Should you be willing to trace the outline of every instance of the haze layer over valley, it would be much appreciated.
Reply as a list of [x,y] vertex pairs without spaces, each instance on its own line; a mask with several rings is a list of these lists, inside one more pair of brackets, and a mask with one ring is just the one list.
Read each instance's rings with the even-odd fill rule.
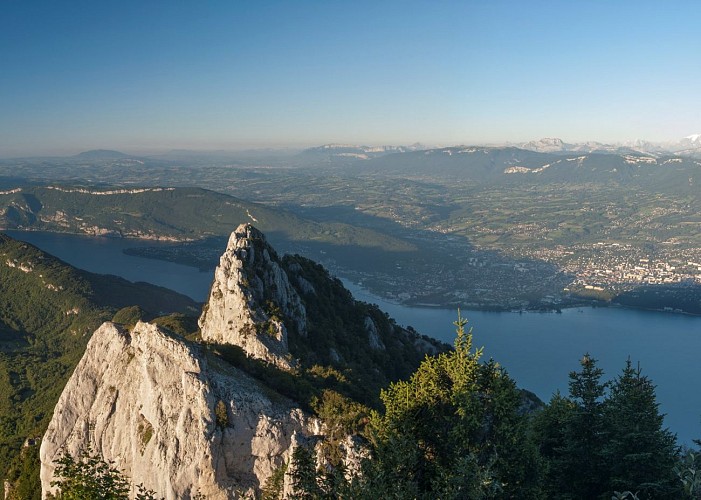
[[[697,230],[701,209],[698,186],[701,163],[694,135],[670,145],[639,145],[566,144],[553,138],[510,147],[461,146],[427,149],[422,146],[364,147],[332,144],[295,153],[173,153],[152,158],[107,151],[89,152],[69,158],[5,160],[0,163],[2,224],[6,228],[47,230],[161,239],[183,242],[170,248],[138,249],[140,254],[212,269],[230,224],[246,220],[261,224],[283,251],[314,257],[335,271],[378,294],[405,303],[497,309],[556,308],[594,299],[642,307],[699,313],[698,301],[701,278],[701,241]],[[194,185],[233,197],[184,187]]]

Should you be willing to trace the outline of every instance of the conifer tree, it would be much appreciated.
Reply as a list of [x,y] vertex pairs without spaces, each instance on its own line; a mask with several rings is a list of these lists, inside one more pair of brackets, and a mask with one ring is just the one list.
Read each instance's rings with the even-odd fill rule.
[[392,384],[381,396],[386,408],[385,416],[375,415],[372,424],[376,432],[375,457],[368,465],[363,481],[367,488],[358,495],[364,497],[370,489],[375,497],[392,498],[536,498],[540,495],[537,454],[526,435],[526,417],[519,413],[521,398],[513,380],[494,362],[480,363],[481,349],[473,351],[471,331],[465,331],[466,321],[458,315],[455,351],[427,358],[409,380]]
[[597,498],[607,487],[607,473],[603,460],[603,450],[605,442],[605,434],[603,414],[603,400],[608,384],[600,381],[604,371],[596,366],[596,360],[586,353],[580,362],[582,368],[580,372],[571,372],[569,385],[570,399],[573,404],[573,409],[565,429],[565,442],[562,451],[560,464],[565,484],[569,486],[568,490],[562,493],[572,498],[583,499]]
[[574,403],[568,398],[557,391],[546,406],[534,416],[531,422],[532,438],[537,444],[541,460],[543,479],[543,486],[547,498],[555,498],[570,490],[568,480],[563,472],[565,460],[562,454],[566,444],[568,426],[574,410]]
[[322,497],[322,491],[319,485],[318,477],[319,473],[316,466],[316,460],[313,448],[310,449],[304,446],[297,446],[293,451],[291,472],[293,492],[294,497],[301,500],[313,500]]
[[609,492],[627,490],[639,493],[639,498],[673,498],[677,492],[678,485],[675,481],[674,472],[678,452],[675,435],[663,427],[663,416],[659,412],[659,405],[656,400],[654,384],[645,376],[641,375],[640,368],[633,368],[629,358],[622,373],[611,385],[610,395],[604,405],[604,421],[606,432],[606,444],[603,450],[605,465],[609,475]]

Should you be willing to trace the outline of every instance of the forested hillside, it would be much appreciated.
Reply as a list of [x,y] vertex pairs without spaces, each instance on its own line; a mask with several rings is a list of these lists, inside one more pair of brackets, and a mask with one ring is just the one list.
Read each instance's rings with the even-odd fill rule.
[[172,241],[191,241],[217,236],[228,236],[231,229],[241,223],[253,221],[276,242],[295,242],[314,241],[327,244],[377,248],[399,252],[412,250],[411,245],[376,231],[342,223],[318,223],[283,210],[268,207],[216,192],[198,188],[134,188],[67,186],[34,186],[25,184],[0,192],[0,228],[42,230]]
[[64,384],[81,356],[91,333],[104,321],[111,319],[119,309],[129,306],[139,306],[144,315],[151,318],[175,312],[197,315],[200,306],[189,298],[166,289],[143,283],[132,283],[118,277],[93,274],[78,270],[32,246],[0,234],[0,476],[17,482],[17,491],[21,498],[39,498],[37,448],[33,441],[43,434]]

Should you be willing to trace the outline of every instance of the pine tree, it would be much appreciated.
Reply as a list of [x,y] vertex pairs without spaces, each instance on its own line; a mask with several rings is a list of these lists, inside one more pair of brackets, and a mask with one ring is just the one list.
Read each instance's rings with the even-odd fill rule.
[[556,498],[569,491],[570,486],[564,473],[563,456],[567,438],[567,431],[574,409],[574,403],[558,391],[552,397],[549,403],[539,412],[533,418],[531,422],[532,438],[537,444],[542,463],[543,485],[547,498]]
[[376,432],[375,459],[368,468],[364,480],[378,498],[536,498],[540,495],[537,453],[526,435],[526,417],[519,413],[521,397],[512,379],[494,362],[480,363],[481,350],[472,351],[472,331],[465,331],[466,321],[458,315],[455,351],[427,358],[409,380],[393,384],[380,395],[387,410],[384,416],[374,415],[372,425]]
[[603,400],[608,384],[600,382],[604,371],[596,366],[596,360],[587,353],[581,360],[582,371],[578,372],[571,372],[569,386],[570,398],[574,408],[565,428],[565,442],[561,456],[562,472],[569,491],[562,492],[563,495],[568,495],[572,498],[590,499],[595,498],[607,489],[607,472],[603,460],[603,450],[605,442],[605,434],[603,414]]
[[640,368],[633,368],[629,358],[622,373],[612,384],[609,397],[604,406],[604,421],[607,437],[604,449],[604,459],[609,475],[609,492],[627,490],[639,493],[639,498],[671,498],[675,496],[677,486],[674,476],[674,468],[678,452],[675,435],[663,427],[663,416],[659,412],[659,405],[656,400],[654,384],[645,376],[641,375]]
[[303,446],[297,446],[294,450],[292,456],[290,473],[292,478],[293,497],[302,500],[312,500],[322,498],[322,491],[318,483],[318,474],[314,449]]

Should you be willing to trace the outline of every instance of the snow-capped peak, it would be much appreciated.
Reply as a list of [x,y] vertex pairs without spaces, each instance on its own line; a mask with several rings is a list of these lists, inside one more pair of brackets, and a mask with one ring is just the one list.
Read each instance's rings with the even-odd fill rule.
[[556,152],[565,150],[567,146],[561,139],[557,138],[543,138],[537,141],[531,141],[520,146],[524,149],[540,152]]

